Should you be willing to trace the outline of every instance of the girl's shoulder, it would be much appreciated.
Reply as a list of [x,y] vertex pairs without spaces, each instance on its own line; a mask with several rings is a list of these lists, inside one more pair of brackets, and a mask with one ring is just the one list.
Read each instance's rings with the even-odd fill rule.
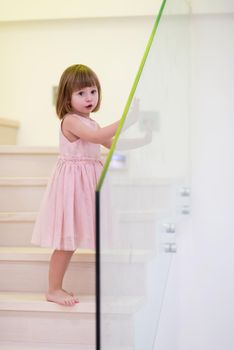
[[84,117],[83,119],[80,115],[74,114],[70,113],[65,115],[64,116],[61,122],[64,124],[74,125],[75,124],[78,122],[83,122]]
[[81,115],[73,113],[66,113],[68,114],[64,115],[63,119],[67,118],[72,119],[77,119],[83,121],[91,121],[96,122],[95,120],[89,117],[85,117]]
[[97,125],[95,126],[99,127],[98,123],[93,119],[89,117],[85,117],[77,114],[71,113],[64,115],[62,122],[66,120],[69,122],[64,124],[74,125],[78,122],[77,121],[87,125]]
[[73,113],[68,113],[63,116],[63,120],[66,119],[75,119],[73,118],[79,119],[82,117],[78,115]]

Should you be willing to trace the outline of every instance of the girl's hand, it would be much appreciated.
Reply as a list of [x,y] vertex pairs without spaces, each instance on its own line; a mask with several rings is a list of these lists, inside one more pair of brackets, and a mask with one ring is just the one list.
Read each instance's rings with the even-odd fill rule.
[[124,131],[132,125],[139,121],[140,113],[139,104],[140,100],[138,98],[134,98],[131,108],[131,109],[127,115],[126,118],[123,128],[123,132]]
[[132,124],[138,121],[140,116],[139,104],[140,102],[139,98],[134,98],[132,105],[132,107],[129,113],[127,118],[129,118],[132,123]]

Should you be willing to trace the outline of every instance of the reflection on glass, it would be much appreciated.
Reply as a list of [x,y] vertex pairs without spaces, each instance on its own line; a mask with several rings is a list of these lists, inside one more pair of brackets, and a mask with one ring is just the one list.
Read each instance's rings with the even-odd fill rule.
[[[157,333],[169,270],[173,255],[176,251],[175,239],[177,228],[183,214],[180,207],[183,203],[180,194],[181,186],[187,185],[188,173],[188,25],[186,2],[182,0],[168,1],[156,34],[153,38],[146,61],[136,79],[126,107],[127,111],[123,117],[123,125],[114,146],[109,155],[104,173],[99,185],[97,197],[99,206],[98,229],[99,234],[97,246],[98,298],[97,319],[99,336],[97,348],[103,350],[119,349],[150,350],[157,350]],[[161,9],[166,4],[163,0]]]

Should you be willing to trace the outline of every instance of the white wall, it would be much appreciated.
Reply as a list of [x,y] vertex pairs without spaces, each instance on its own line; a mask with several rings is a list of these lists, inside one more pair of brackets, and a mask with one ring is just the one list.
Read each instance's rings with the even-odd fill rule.
[[234,12],[234,4],[233,0],[190,0],[187,2],[191,4],[192,13],[195,14],[229,14]]
[[192,214],[183,225],[179,227],[178,236],[178,252],[171,271],[158,337],[157,350],[230,350],[234,349],[234,334],[233,330],[234,318],[234,226],[233,216],[234,202],[234,139],[233,135],[234,127],[233,97],[234,85],[234,15],[215,15],[213,16],[196,16],[192,18],[191,30],[191,166]]
[[234,199],[234,139],[233,135],[234,127],[233,97],[234,85],[234,43],[233,39],[234,31],[234,15],[221,16],[196,16],[192,22],[192,51],[191,55],[192,65],[192,89],[191,93],[192,121],[191,125],[192,137],[192,157],[191,176],[192,198],[192,214],[190,224],[182,235],[180,240],[181,248],[181,284],[180,295],[181,299],[180,332],[180,350],[218,350],[222,349],[229,350],[234,349],[234,334],[233,330],[234,316],[234,226],[233,218]]

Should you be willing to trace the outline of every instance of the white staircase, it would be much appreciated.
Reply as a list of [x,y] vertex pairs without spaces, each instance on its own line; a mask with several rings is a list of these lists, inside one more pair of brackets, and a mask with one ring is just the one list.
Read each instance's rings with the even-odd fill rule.
[[[78,250],[73,256],[64,280],[64,288],[79,295],[80,303],[72,307],[61,306],[46,301],[44,296],[47,286],[48,265],[52,249],[34,247],[30,243],[33,227],[39,207],[47,182],[57,158],[57,148],[6,146],[0,146],[0,350],[40,349],[47,350],[64,349],[95,350],[95,253],[90,250]],[[138,285],[138,273],[144,274],[145,264],[150,254],[148,250],[139,250],[135,255],[136,266],[132,265],[131,278],[126,275],[126,281],[129,285],[129,296],[125,294],[123,286],[116,284],[116,295],[108,303],[108,311],[104,321],[108,326],[109,332],[108,336],[110,345],[108,350],[134,350],[132,314],[141,307],[144,293],[144,283]],[[116,254],[106,252],[106,258],[113,266],[112,273],[122,273],[124,278],[124,267],[126,256],[120,249]],[[136,298],[131,297],[136,290]],[[112,278],[106,274],[105,279]],[[119,295],[124,295],[121,299]]]
[[[60,306],[46,301],[44,295],[47,289],[47,278],[51,249],[32,246],[30,242],[35,219],[50,175],[57,160],[57,148],[6,146],[0,146],[0,350],[55,350],[64,349],[95,350],[95,252],[91,250],[78,250],[73,256],[64,280],[64,288],[77,294],[81,302],[73,307]],[[173,180],[131,182],[127,184],[113,173],[114,185],[112,189],[115,205],[111,208],[110,219],[112,223],[112,245],[116,250],[102,249],[102,281],[105,290],[102,294],[102,323],[105,333],[103,350],[130,350],[139,349],[136,345],[137,329],[143,329],[147,322],[155,322],[146,318],[142,319],[140,312],[150,308],[158,297],[159,305],[154,305],[153,317],[160,305],[163,293],[163,285],[166,256],[161,260],[162,234],[168,244],[169,236],[173,240],[174,235],[166,235],[161,233],[159,223],[171,215],[174,202],[173,195]],[[157,280],[155,293],[151,286],[152,278]]]
[[44,294],[47,289],[48,264],[52,250],[35,247],[30,244],[33,227],[42,197],[50,174],[56,161],[57,153],[57,148],[47,148],[7,146],[0,146],[0,153],[0,281],[0,349],[46,349],[51,350],[68,349],[95,350],[95,282],[94,269],[95,255],[93,251],[83,250],[74,255],[66,276],[64,287],[79,295],[80,303],[73,307],[63,307],[45,300]]

